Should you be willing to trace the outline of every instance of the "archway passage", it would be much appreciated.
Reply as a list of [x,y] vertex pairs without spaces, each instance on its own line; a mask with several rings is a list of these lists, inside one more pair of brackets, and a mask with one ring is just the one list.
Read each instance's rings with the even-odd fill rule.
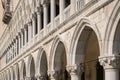
[[17,80],[20,80],[20,75],[19,72],[20,74],[19,69],[17,66]]
[[24,62],[23,67],[23,74],[22,72],[23,76],[23,79],[25,79],[26,75],[26,67]]
[[70,78],[68,73],[66,69],[67,61],[66,57],[67,59],[66,54],[66,52],[64,44],[60,41],[58,44],[56,49],[55,50],[54,63],[54,67],[55,71],[58,71],[59,72],[58,77],[58,79],[56,80],[68,80],[68,78]]
[[120,19],[117,25],[117,26],[114,37],[113,44],[113,54],[117,54],[120,55]]
[[36,80],[35,75],[35,68],[34,59],[32,58],[30,66],[30,74],[31,80]]
[[80,80],[104,80],[103,73],[104,75],[103,71],[103,67],[101,66],[100,65],[98,61],[98,56],[100,55],[99,46],[98,40],[96,35],[94,31],[89,27],[85,27],[80,35],[78,40],[77,43],[76,51],[75,60],[76,64],[83,64],[84,66],[84,68],[83,73],[82,73],[80,78],[82,79]]
[[39,68],[40,75],[44,77],[45,80],[48,80],[48,76],[47,73],[48,69],[47,62],[47,57],[45,52],[44,50],[40,58],[40,65],[39,66],[40,70]]
[[[114,37],[113,44],[113,54],[120,55],[120,19],[117,25],[117,26]],[[119,71],[118,75],[119,73],[119,80],[120,78],[120,66],[118,70]],[[118,68],[117,66],[116,70]]]

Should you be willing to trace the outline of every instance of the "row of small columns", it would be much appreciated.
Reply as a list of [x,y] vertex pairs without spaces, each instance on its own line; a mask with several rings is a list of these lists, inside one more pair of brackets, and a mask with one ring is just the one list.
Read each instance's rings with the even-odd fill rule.
[[18,53],[18,39],[16,37],[5,51],[6,55],[7,53],[6,58],[6,63],[8,63],[11,59],[12,61],[12,57],[13,59]]
[[[105,80],[119,80],[120,78],[119,77],[120,73],[119,75],[120,71],[120,56],[119,55],[117,56],[111,56],[105,57],[101,57],[99,60],[104,69],[105,73]],[[68,66],[66,67],[68,72],[70,73],[71,79],[72,80],[81,80],[80,77],[84,71],[84,65],[78,64],[80,65],[75,64],[71,66]],[[59,75],[59,71],[53,71],[55,70],[51,71],[48,71],[48,75],[50,79],[51,80],[60,80],[58,79]],[[36,75],[36,79],[39,80],[47,80],[47,76],[41,75]],[[26,77],[26,79],[24,80],[31,80],[31,78],[30,77]]]
[[[49,18],[48,13],[48,6],[49,2],[46,0],[44,0],[46,1],[42,3],[43,7],[44,17],[44,26],[46,26],[48,22],[48,16]],[[56,10],[55,1],[56,0],[51,0],[51,21],[53,22],[56,15],[56,11],[54,10]],[[65,7],[65,0],[60,0],[60,14],[61,18],[60,16],[60,22],[64,21],[63,20],[62,13]]]
[[[41,19],[42,15],[41,16],[42,10],[40,5],[39,7],[36,8],[38,8],[36,14],[37,12],[37,15],[36,17],[34,12],[33,14],[32,17],[32,22],[33,26],[31,26],[31,23],[27,24],[28,26],[28,31],[29,35],[28,40],[29,40],[35,35],[35,31],[34,33],[35,29],[34,31],[35,26],[37,26],[38,30],[37,28],[38,32],[37,30],[38,34],[41,26],[42,27],[41,23],[42,25],[41,21],[42,23]],[[24,46],[26,42],[27,44],[26,40],[27,42],[26,37],[27,37],[26,32],[26,27],[25,29],[21,29],[21,30],[18,34],[18,39],[17,38],[16,43],[18,40],[18,45],[17,43],[16,46],[19,45],[18,51],[19,50],[20,50],[22,46]],[[43,4],[44,18],[43,16],[44,20],[44,24],[43,22],[44,25],[42,26],[46,26],[48,23],[48,4],[49,4],[47,1],[43,3]],[[55,0],[51,0],[51,20],[53,23],[56,13],[55,12],[56,8],[55,5]],[[62,16],[62,13],[65,7],[65,1],[64,0],[60,0],[60,15]],[[37,25],[35,25],[35,18],[37,17],[37,22],[38,20]],[[63,19],[64,18],[60,17],[60,22],[64,21],[63,20]],[[24,39],[25,42],[23,42],[23,40],[24,38],[25,40]],[[34,32],[31,32],[32,31]]]

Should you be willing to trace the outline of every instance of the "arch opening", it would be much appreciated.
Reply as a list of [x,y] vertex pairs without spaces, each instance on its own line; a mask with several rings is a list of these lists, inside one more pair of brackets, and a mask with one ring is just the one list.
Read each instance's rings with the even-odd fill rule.
[[64,44],[60,41],[57,46],[56,51],[55,49],[55,54],[54,58],[55,56],[54,61],[54,67],[55,71],[58,71],[59,72],[58,76],[58,80],[66,80],[70,79],[70,75],[67,71],[66,69],[67,61],[66,52]]
[[80,75],[81,80],[104,80],[104,75],[103,68],[104,67],[100,66],[99,60],[98,62],[98,57],[100,54],[99,45],[97,37],[95,33],[91,28],[86,26],[86,28],[85,26],[82,32],[78,38],[76,50],[75,57],[75,62],[76,64],[85,65],[80,67],[84,67],[84,69]]
[[[120,55],[120,19],[119,19],[115,33],[113,41],[113,49],[112,47],[113,51],[113,54],[118,55]],[[120,75],[120,68],[119,70],[119,77]],[[120,80],[120,77],[119,78]]]
[[25,79],[26,75],[26,67],[24,62],[23,67],[23,74],[22,72],[23,76],[23,79]]
[[30,66],[30,74],[31,80],[35,80],[36,79],[35,76],[35,66],[34,59],[32,58]]
[[39,68],[40,68],[39,71],[41,75],[42,76],[46,78],[46,80],[48,80],[48,76],[47,73],[48,69],[47,62],[47,57],[45,52],[44,50],[41,56]]
[[113,44],[113,54],[117,54],[120,55],[120,35],[119,37],[120,33],[120,19],[117,25],[117,26],[114,37]]
[[20,80],[20,74],[18,66],[17,67],[17,75],[16,73],[17,77],[17,80]]

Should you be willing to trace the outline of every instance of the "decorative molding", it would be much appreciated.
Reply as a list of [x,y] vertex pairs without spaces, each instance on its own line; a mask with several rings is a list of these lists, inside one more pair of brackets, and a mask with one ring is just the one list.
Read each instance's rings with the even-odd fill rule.
[[111,55],[113,56],[100,57],[99,59],[100,63],[104,68],[105,69],[113,69],[111,68],[115,69],[120,68],[120,55]]
[[37,75],[36,78],[38,80],[47,80],[47,76],[41,75]]
[[71,66],[68,66],[66,67],[68,72],[72,75],[73,74],[79,74],[83,72],[84,72],[84,64],[80,63],[82,64],[75,64]]
[[58,71],[48,71],[48,75],[50,78],[51,79],[57,79],[59,74],[61,73]]

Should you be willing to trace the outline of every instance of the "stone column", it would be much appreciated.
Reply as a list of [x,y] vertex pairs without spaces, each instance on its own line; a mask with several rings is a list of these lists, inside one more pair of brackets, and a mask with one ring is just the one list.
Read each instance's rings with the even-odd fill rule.
[[59,77],[58,79],[59,75],[59,71],[49,71],[48,73],[50,80],[59,80]]
[[115,55],[111,55],[113,56],[102,57],[101,56],[99,60],[101,64],[104,68],[105,72],[105,80],[119,80],[119,75],[120,61],[120,55],[115,56],[117,55]]
[[80,65],[75,64],[71,66],[67,66],[67,70],[70,74],[71,76],[71,80],[81,80],[81,77],[80,76],[84,70],[84,65],[80,64]]
[[21,36],[21,49],[23,46],[23,34],[22,29],[20,34]]
[[48,1],[45,1],[43,4],[43,9],[44,13],[43,11],[44,15],[44,27],[47,25],[48,21],[48,5],[49,5]]
[[42,7],[40,6],[38,7],[37,8],[37,19],[38,23],[37,21],[38,33],[39,33],[42,26],[42,22],[41,24],[42,20],[41,19]]
[[32,22],[28,23],[28,41],[30,41],[32,37],[32,28],[31,23]]
[[76,0],[72,0],[70,1],[71,3],[71,14],[74,14],[76,10]]
[[12,49],[13,59],[15,56],[15,40],[13,40],[12,45]]
[[35,25],[36,27],[35,22],[35,13],[33,13],[32,16],[32,29],[33,27],[32,31],[33,29],[32,33],[33,32],[32,36],[34,37],[35,33]]
[[20,54],[21,44],[21,37],[19,32],[18,34],[18,39],[19,51],[18,51]]
[[55,12],[56,8],[55,0],[51,0],[51,21],[53,21],[55,17],[56,13],[56,10]]
[[16,36],[15,43],[15,55],[17,55],[17,38]]
[[47,76],[41,75],[37,75],[36,78],[38,80],[47,80]]
[[16,41],[16,54],[19,54],[19,41],[18,36],[17,34]]
[[26,75],[25,80],[31,80],[31,77],[27,77]]
[[24,31],[24,39],[25,37],[24,41],[26,42],[24,42],[26,46],[27,40],[27,26],[25,24]]
[[65,0],[60,0],[60,23],[64,21],[63,20],[64,18],[63,19],[63,14],[62,14],[64,10],[65,6]]

